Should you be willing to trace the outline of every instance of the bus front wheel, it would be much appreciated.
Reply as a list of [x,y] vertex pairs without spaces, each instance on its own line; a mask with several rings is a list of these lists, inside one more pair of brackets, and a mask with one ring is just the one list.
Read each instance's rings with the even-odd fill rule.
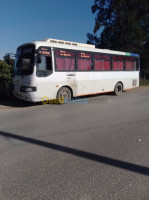
[[122,94],[123,90],[123,87],[121,83],[117,83],[114,90],[115,95],[117,95],[117,96]]
[[60,89],[58,92],[57,97],[59,99],[71,99],[71,92],[67,87],[63,87],[61,88]]

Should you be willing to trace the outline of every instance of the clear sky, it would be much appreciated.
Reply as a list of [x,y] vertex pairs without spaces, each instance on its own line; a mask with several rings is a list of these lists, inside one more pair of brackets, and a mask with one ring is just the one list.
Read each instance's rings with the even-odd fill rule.
[[87,39],[86,33],[92,33],[94,25],[95,17],[91,11],[91,7],[94,3],[94,0],[0,0],[0,58],[1,60],[6,53],[15,53],[17,47],[22,44],[28,42],[35,40],[39,40],[47,38],[51,38],[72,41],[86,43]]

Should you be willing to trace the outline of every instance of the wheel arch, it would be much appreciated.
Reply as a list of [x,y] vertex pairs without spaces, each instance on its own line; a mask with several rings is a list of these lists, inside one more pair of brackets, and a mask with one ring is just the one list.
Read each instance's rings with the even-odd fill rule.
[[119,82],[122,86],[122,90],[124,90],[124,85],[122,81],[119,81],[115,84],[114,89],[114,91],[116,86]]
[[73,92],[72,88],[68,85],[62,85],[58,90],[56,96],[57,96],[59,91],[60,91],[61,88],[65,87],[69,89],[71,93],[71,97],[73,97]]

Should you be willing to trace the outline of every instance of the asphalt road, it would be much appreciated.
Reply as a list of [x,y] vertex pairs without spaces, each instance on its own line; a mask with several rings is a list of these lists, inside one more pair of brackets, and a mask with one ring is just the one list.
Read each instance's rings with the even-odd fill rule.
[[143,87],[125,92],[120,96],[115,96],[111,94],[102,95],[88,98],[85,104],[80,103],[60,105],[35,105],[27,103],[13,102],[1,102],[0,109],[0,200],[149,200],[149,87]]

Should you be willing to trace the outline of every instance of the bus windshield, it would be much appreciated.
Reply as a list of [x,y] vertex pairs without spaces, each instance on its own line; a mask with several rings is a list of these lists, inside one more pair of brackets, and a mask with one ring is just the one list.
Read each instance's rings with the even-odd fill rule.
[[15,67],[14,71],[15,75],[29,75],[33,73],[34,61],[35,46],[33,45],[29,45],[21,47],[20,47],[17,49],[15,63]]

